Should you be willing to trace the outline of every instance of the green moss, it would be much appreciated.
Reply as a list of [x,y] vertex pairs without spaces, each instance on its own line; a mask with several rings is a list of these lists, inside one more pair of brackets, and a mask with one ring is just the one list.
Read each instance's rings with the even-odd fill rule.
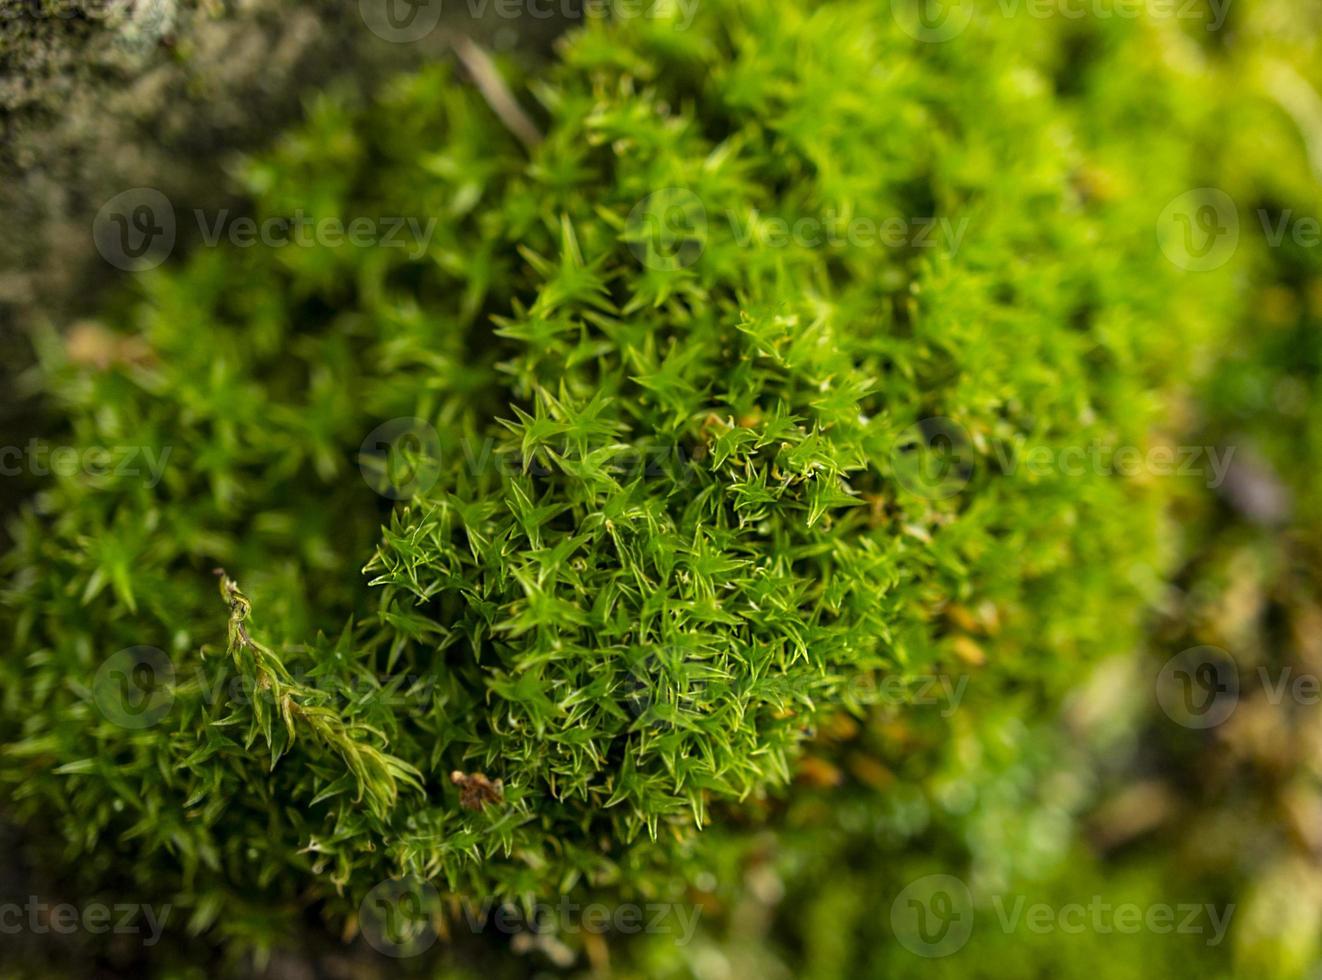
[[[415,220],[407,247],[221,245],[141,276],[139,294],[107,318],[132,353],[94,366],[46,336],[41,380],[76,448],[145,446],[162,475],[55,476],[16,525],[4,614],[15,654],[3,660],[1,779],[19,820],[53,826],[87,877],[123,873],[221,937],[268,944],[309,904],[343,927],[378,881],[412,874],[467,898],[540,899],[584,885],[639,897],[673,896],[703,852],[700,827],[747,812],[781,785],[822,717],[862,712],[893,683],[969,670],[978,690],[948,732],[971,779],[980,765],[983,714],[1042,711],[1100,655],[1129,647],[1163,563],[1161,483],[1055,464],[1068,449],[1148,445],[1203,350],[1223,336],[1235,278],[1197,278],[1161,258],[1154,220],[1170,200],[1209,181],[1200,95],[1212,74],[1171,63],[1167,25],[1099,22],[1084,31],[1099,54],[1087,71],[1067,63],[1065,27],[988,16],[952,45],[919,44],[876,4],[706,3],[689,31],[657,18],[591,25],[568,40],[553,71],[514,87],[537,112],[544,140],[526,151],[479,96],[438,67],[398,80],[372,101],[320,100],[306,123],[242,171],[259,218]],[[142,728],[118,712],[124,648],[159,648],[174,674],[160,719]],[[495,800],[463,808],[454,771],[502,780]],[[406,436],[384,474],[371,436]],[[920,783],[928,755],[914,754],[899,784]],[[1069,68],[1082,75],[1071,94],[1052,81]]]

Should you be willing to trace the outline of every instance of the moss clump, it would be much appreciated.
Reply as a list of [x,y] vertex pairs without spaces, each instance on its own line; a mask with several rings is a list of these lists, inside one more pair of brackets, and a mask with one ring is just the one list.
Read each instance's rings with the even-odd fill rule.
[[[958,666],[975,674],[985,699],[1049,704],[1093,655],[1131,642],[1145,589],[1156,579],[1162,488],[1153,481],[1050,463],[1072,448],[1147,446],[1199,343],[1218,336],[1223,291],[1160,259],[1152,216],[1200,180],[1195,83],[1164,61],[1147,22],[1094,28],[1125,72],[1065,65],[1072,38],[995,17],[952,46],[918,43],[875,4],[710,3],[687,31],[657,17],[590,26],[569,38],[553,71],[513,87],[537,97],[543,139],[527,151],[479,96],[438,68],[400,79],[369,104],[330,100],[243,173],[260,218],[390,222],[408,248],[329,243],[207,248],[141,278],[140,294],[104,319],[132,342],[101,344],[97,358],[45,337],[43,382],[76,448],[144,446],[160,471],[57,474],[16,525],[4,614],[16,652],[4,660],[1,773],[18,819],[54,825],[89,879],[130,868],[136,886],[189,911],[191,929],[268,943],[310,902],[342,925],[378,881],[413,874],[462,896],[536,899],[586,883],[645,896],[670,893],[669,863],[695,854],[698,827],[781,784],[817,720]],[[1054,74],[1082,72],[1082,92],[1059,93]]]

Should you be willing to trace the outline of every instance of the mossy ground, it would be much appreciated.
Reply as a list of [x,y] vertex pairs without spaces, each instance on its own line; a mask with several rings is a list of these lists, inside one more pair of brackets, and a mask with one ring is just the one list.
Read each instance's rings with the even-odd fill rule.
[[[1283,353],[1310,337],[1315,256],[1270,250],[1249,235],[1216,275],[1171,260],[1159,217],[1192,188],[1219,187],[1235,201],[1313,210],[1317,189],[1280,81],[1308,59],[1270,39],[1270,5],[1237,10],[1235,44],[1168,18],[1066,20],[981,13],[950,43],[916,42],[904,19],[875,4],[705,3],[684,31],[666,17],[592,23],[564,39],[553,69],[506,77],[541,134],[535,145],[443,65],[399,78],[371,97],[331,95],[240,173],[256,219],[404,221],[405,247],[267,243],[203,247],[144,274],[83,333],[39,332],[39,384],[79,460],[98,449],[133,447],[147,471],[54,474],[14,524],[3,613],[15,653],[0,663],[7,817],[39,834],[33,852],[66,864],[78,889],[172,906],[177,921],[158,963],[196,932],[235,960],[283,952],[309,923],[353,937],[383,881],[430,881],[421,916],[453,937],[406,967],[517,972],[526,961],[708,975],[713,966],[808,975],[993,975],[1050,964],[1054,976],[1149,962],[1299,966],[1269,940],[1237,931],[1219,948],[1151,934],[1121,943],[981,932],[949,959],[916,958],[892,932],[890,901],[912,878],[937,871],[971,881],[978,897],[1019,893],[1057,904],[1098,889],[1147,903],[1234,894],[1215,864],[1101,866],[1077,833],[1107,771],[1057,715],[1064,695],[1135,651],[1221,539],[1211,491],[1148,473],[1053,465],[1074,449],[1234,444],[1253,426],[1271,460],[1309,443],[1311,408],[1265,427],[1240,365],[1214,366],[1265,295],[1295,298],[1277,333],[1245,356],[1268,387],[1286,369],[1309,406],[1313,360]],[[524,942],[530,961],[497,959],[505,935],[469,936],[457,902],[510,901],[527,913],[562,898],[700,909],[697,938],[678,946],[671,931],[608,943],[582,929]],[[156,686],[145,720],[120,686],[146,664]],[[1313,499],[1302,486],[1294,526],[1308,539]],[[924,707],[918,690],[960,693]],[[955,457],[934,477],[935,448]]]

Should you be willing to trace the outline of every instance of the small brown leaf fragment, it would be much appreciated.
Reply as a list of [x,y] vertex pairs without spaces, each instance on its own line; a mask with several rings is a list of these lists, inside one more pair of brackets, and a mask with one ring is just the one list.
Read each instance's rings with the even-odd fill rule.
[[1178,799],[1169,786],[1158,780],[1148,780],[1129,785],[1101,804],[1092,825],[1092,835],[1095,843],[1104,851],[1117,847],[1159,827],[1178,813]]
[[952,639],[952,648],[957,657],[965,663],[971,666],[981,666],[985,664],[986,658],[982,648],[970,637],[961,634]]
[[141,337],[118,335],[97,322],[84,320],[74,324],[65,337],[65,353],[69,360],[76,365],[104,370],[117,365],[145,364],[152,360],[152,350]]
[[603,937],[598,933],[587,931],[584,935],[584,947],[594,972],[603,975],[607,974],[610,969],[609,949]]
[[805,756],[798,764],[796,775],[800,781],[808,785],[819,788],[828,788],[840,785],[843,780],[843,775],[837,767],[825,759],[815,756]]
[[857,737],[859,730],[858,721],[843,712],[837,712],[828,716],[821,721],[819,728],[822,738],[836,741],[848,741]]
[[503,799],[503,780],[499,779],[492,781],[482,773],[465,774],[457,770],[450,774],[451,782],[460,789],[460,805],[467,810],[479,811],[491,803],[500,803]]
[[964,606],[957,604],[950,604],[945,611],[947,616],[957,628],[967,633],[974,633],[980,631],[980,625],[971,612]]
[[873,757],[860,753],[851,753],[847,760],[848,767],[852,774],[862,783],[874,789],[885,790],[895,782],[895,776],[887,767]]

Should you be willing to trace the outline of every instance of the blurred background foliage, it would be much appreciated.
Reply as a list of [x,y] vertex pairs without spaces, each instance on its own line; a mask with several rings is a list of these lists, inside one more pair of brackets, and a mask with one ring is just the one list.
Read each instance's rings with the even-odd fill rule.
[[[512,951],[505,935],[464,937],[436,961],[393,964],[360,947],[339,948],[310,915],[307,930],[259,971],[272,976],[521,975],[535,970],[708,978],[765,977],[1316,977],[1322,952],[1322,712],[1272,695],[1262,678],[1322,674],[1322,456],[1322,256],[1316,248],[1266,246],[1256,215],[1322,216],[1322,6],[1302,0],[1232,0],[1224,29],[1207,33],[1198,20],[1090,23],[1022,17],[993,33],[1010,56],[1066,35],[1054,82],[1084,113],[1105,111],[1107,87],[1131,84],[1125,64],[1108,56],[1108,32],[1144,31],[1154,57],[1181,67],[1200,94],[1180,112],[1205,154],[1207,184],[1227,190],[1246,218],[1240,247],[1230,265],[1213,274],[1237,325],[1168,427],[1172,444],[1237,447],[1232,473],[1219,489],[1182,482],[1165,526],[1174,573],[1154,582],[1144,639],[1071,681],[1074,691],[1058,716],[1027,717],[1017,702],[944,716],[938,706],[885,707],[823,725],[792,786],[753,808],[721,815],[689,877],[703,912],[695,941],[678,947],[671,936],[612,937],[563,952],[553,940]],[[213,74],[207,50],[224,65],[237,37],[270,39],[273,24],[327,39],[308,69],[258,81],[272,62],[268,52],[255,55],[247,79],[279,104],[269,119],[293,119],[300,99],[338,73],[381,71],[381,61],[444,55],[395,47],[385,57],[349,11],[305,3],[270,10],[257,3],[180,8],[155,44],[106,47],[132,63],[120,78],[161,80],[159,101],[107,101],[117,76],[87,71],[87,47],[108,44],[112,23],[99,19],[60,35],[5,33],[5,214],[11,218],[4,297],[9,372],[25,362],[23,331],[35,311],[66,313],[78,269],[93,268],[85,229],[106,188],[126,186],[111,164],[101,184],[96,146],[160,156],[151,175],[189,177],[170,192],[191,206],[214,205],[222,149],[249,146],[271,122],[239,113],[190,120],[180,141],[154,139],[155,126],[241,92],[244,79]],[[940,959],[917,958],[891,935],[891,902],[909,881],[937,872],[970,882],[982,923],[995,914],[980,896],[1019,895],[1058,906],[1100,895],[1111,901],[1235,904],[1226,940],[1210,947],[1202,936],[1047,934],[976,927],[964,948]],[[1241,695],[1234,715],[1211,731],[1173,725],[1153,698],[1156,675],[1172,655],[1204,643],[1225,649],[1239,668]],[[31,975],[132,975],[142,951],[27,940],[10,943]],[[26,863],[18,831],[6,829],[4,895],[59,894],[60,879]],[[196,943],[165,943],[153,953],[152,969],[169,976],[202,975]],[[7,433],[41,432],[41,408],[12,401],[4,407]],[[545,36],[502,40],[531,60],[545,55]],[[59,85],[13,84],[38,66]],[[1089,179],[1106,192],[1105,146]],[[118,174],[143,172],[133,159]]]

